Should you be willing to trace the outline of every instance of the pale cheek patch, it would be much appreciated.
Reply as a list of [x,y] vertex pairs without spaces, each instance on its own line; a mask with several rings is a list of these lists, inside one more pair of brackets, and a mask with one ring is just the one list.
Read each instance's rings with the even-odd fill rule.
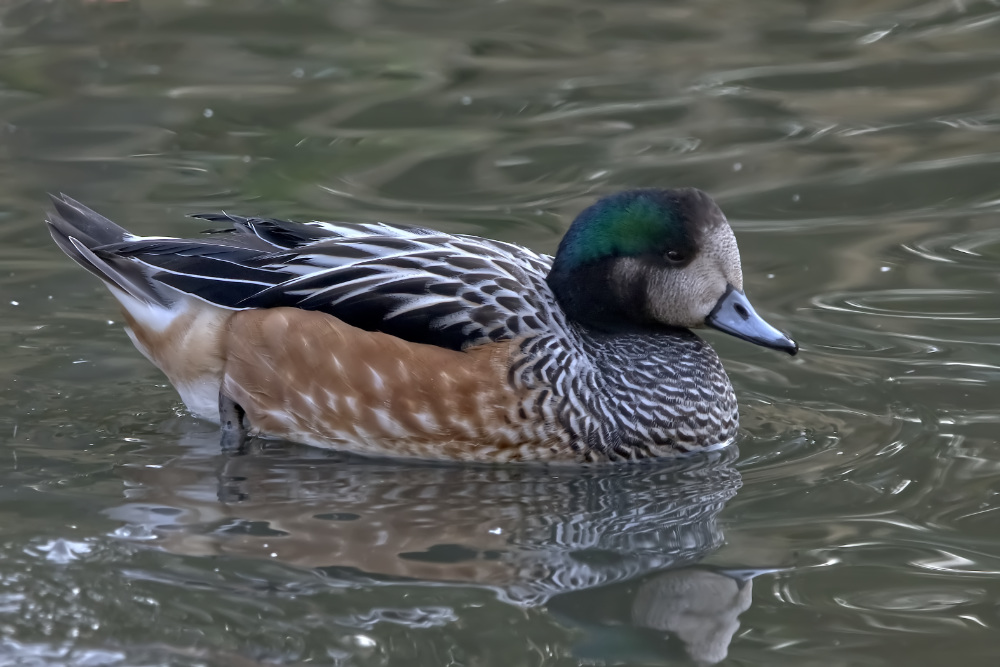
[[648,297],[653,315],[658,321],[675,326],[694,328],[704,326],[704,321],[726,289],[726,281],[715,264],[706,257],[700,256],[681,270],[663,270],[659,272],[656,279],[650,281]]
[[738,290],[743,291],[743,277],[739,252],[737,242],[731,227],[724,223],[718,231],[710,236],[703,249],[704,256],[714,262],[727,283],[732,285]]
[[649,282],[648,300],[651,312],[658,321],[675,326],[694,328],[705,326],[705,320],[730,284],[742,292],[743,280],[739,253],[735,237],[729,225],[723,219],[707,233],[698,254],[688,265],[680,269],[666,269],[658,271]]

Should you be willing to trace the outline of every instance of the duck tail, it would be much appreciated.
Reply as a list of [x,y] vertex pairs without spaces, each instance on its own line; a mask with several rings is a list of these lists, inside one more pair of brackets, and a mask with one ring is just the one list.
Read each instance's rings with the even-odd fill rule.
[[102,246],[133,240],[137,237],[108,219],[66,195],[50,195],[54,209],[48,213],[46,220],[53,240],[71,259],[103,281],[125,308],[131,311],[137,301],[143,305],[170,309],[173,302],[167,290],[160,288],[150,279],[147,268],[140,263],[101,251]]

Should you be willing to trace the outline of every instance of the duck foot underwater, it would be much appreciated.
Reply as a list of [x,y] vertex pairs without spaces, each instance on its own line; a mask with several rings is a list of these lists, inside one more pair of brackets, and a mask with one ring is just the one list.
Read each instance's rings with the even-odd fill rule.
[[122,307],[129,335],[136,347],[167,376],[192,414],[220,424],[223,449],[243,452],[250,431],[317,446],[381,456],[492,462],[531,461],[619,461],[679,455],[732,442],[739,426],[736,396],[716,352],[691,329],[712,327],[755,344],[795,354],[797,343],[758,316],[743,291],[743,277],[736,239],[722,211],[708,195],[694,188],[632,190],[604,197],[577,215],[552,258],[511,243],[390,223],[295,222],[219,214],[193,216],[230,226],[196,239],[136,236],[68,196],[55,197],[47,222],[54,241],[70,258],[101,279]]
[[245,454],[248,433],[243,421],[246,414],[242,407],[220,392],[219,397],[219,416],[221,436],[220,444],[224,453]]

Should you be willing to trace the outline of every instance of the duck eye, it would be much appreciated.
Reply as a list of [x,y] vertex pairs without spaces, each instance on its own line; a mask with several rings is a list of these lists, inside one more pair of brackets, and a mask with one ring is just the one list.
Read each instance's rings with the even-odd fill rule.
[[666,254],[666,258],[672,262],[679,262],[683,260],[683,256],[682,253],[676,250],[669,250]]

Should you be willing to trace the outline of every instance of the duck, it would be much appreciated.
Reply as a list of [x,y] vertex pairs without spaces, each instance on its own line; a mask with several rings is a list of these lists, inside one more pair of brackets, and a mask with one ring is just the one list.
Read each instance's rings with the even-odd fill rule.
[[798,344],[758,315],[745,294],[738,244],[724,213],[708,194],[693,188],[643,188],[603,196],[576,216],[552,257],[509,242],[386,222],[298,222],[215,213],[191,216],[226,226],[197,239],[135,235],[66,195],[54,196],[46,220],[53,240],[70,258],[101,280],[121,306],[127,333],[138,350],[165,374],[192,415],[220,424],[222,449],[242,452],[253,437],[270,437],[369,456],[475,462],[615,462],[677,456],[728,445],[737,435],[739,419],[735,391],[715,350],[693,330],[710,327],[755,344],[795,355]]

